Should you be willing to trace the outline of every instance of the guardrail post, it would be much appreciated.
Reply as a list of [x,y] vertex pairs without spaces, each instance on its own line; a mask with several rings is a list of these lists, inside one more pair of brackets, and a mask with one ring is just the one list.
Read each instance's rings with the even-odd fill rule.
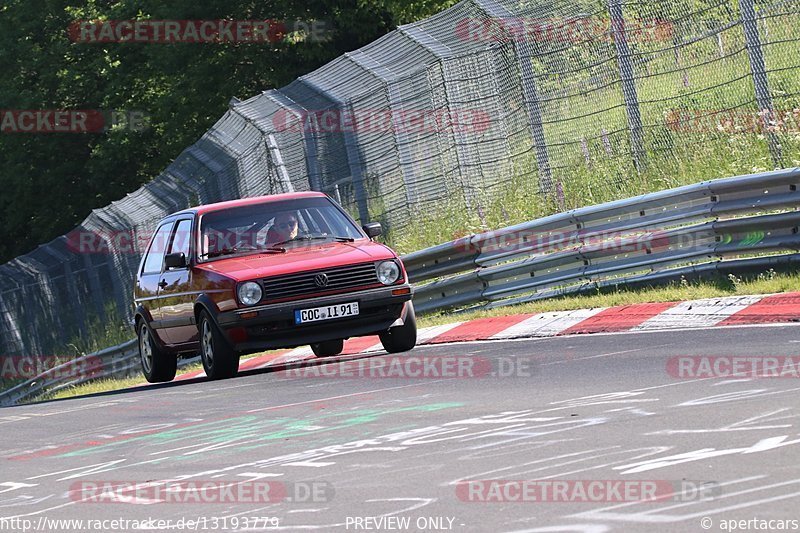
[[769,130],[769,120],[775,118],[775,114],[769,86],[766,68],[753,0],[740,0],[739,5],[745,39],[745,43],[749,58],[756,99],[761,117],[761,121],[765,128],[765,135],[775,168],[781,168],[783,164],[782,149],[778,138],[774,131]]
[[634,163],[638,171],[642,171],[646,162],[646,153],[644,147],[644,135],[637,90],[635,80],[635,72],[631,56],[631,52],[626,33],[622,4],[622,0],[608,0],[608,7],[611,20],[611,28],[617,54],[617,59],[626,111],[629,125],[631,146]]

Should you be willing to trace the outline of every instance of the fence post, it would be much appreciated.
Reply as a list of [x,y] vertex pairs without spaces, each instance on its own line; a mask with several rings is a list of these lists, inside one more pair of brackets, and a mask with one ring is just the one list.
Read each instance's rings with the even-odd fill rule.
[[279,90],[265,91],[266,96],[279,106],[286,109],[296,117],[302,126],[301,134],[305,149],[304,152],[309,184],[309,188],[314,191],[322,191],[322,186],[319,169],[318,155],[316,137],[316,117],[314,112],[310,112]]
[[[356,202],[359,214],[359,218],[362,224],[369,222],[369,215],[366,190],[363,176],[361,156],[358,147],[358,143],[355,132],[351,131],[351,128],[341,128],[345,146],[346,154],[353,184]],[[325,90],[307,77],[303,77],[298,79],[315,92],[321,95],[334,103],[341,113],[352,116],[353,112],[352,103],[346,102]],[[342,119],[339,124],[343,124]]]
[[775,168],[781,168],[783,164],[782,149],[778,138],[775,132],[769,130],[769,120],[774,119],[775,115],[767,75],[766,68],[753,0],[740,0],[739,5],[743,27],[746,46],[749,58],[755,91],[756,100],[761,116],[762,123],[765,127],[765,136],[767,140],[769,149]]
[[292,184],[285,165],[276,139],[273,134],[267,134],[267,144],[271,158],[272,163],[284,188],[284,192],[294,192],[294,188]]
[[552,171],[550,166],[548,149],[544,130],[538,90],[532,65],[530,46],[527,40],[523,39],[519,42],[515,42],[515,49],[520,62],[521,80],[531,128],[540,180],[540,189],[546,194],[550,194],[552,190]]
[[[68,297],[71,303],[78,304],[80,301],[79,291],[76,285],[75,277],[69,257],[59,252],[49,245],[44,245],[41,249],[60,264],[63,268],[63,283],[66,289]],[[87,329],[85,321],[86,312],[76,312],[74,317],[76,321],[76,326],[79,333],[83,338],[87,335]],[[61,317],[71,313],[56,313],[56,319],[63,332],[64,324]],[[98,309],[98,320],[104,322],[106,318],[105,316],[104,309]],[[68,309],[69,303],[51,302],[64,310]],[[51,276],[48,268],[48,276],[52,279],[58,276]]]
[[634,163],[638,171],[643,170],[646,160],[646,153],[644,149],[644,136],[638,96],[635,80],[635,73],[625,29],[625,24],[621,0],[608,0],[608,7],[611,20],[611,28],[614,40],[624,100],[629,126],[632,152]]
[[23,340],[19,326],[19,322],[6,304],[7,295],[19,289],[12,289],[4,290],[0,284],[0,354],[9,355],[13,353],[23,353],[25,344]]
[[[405,106],[402,102],[402,98],[396,86],[396,82],[391,82],[385,81],[385,87],[390,107],[390,111],[394,133],[395,143],[397,147],[400,167],[405,187],[406,200],[409,206],[417,204],[419,200],[416,188],[417,180],[415,173],[413,157],[409,146],[411,143],[409,136],[400,125],[396,113],[398,111],[404,111]],[[401,115],[401,119],[405,120],[405,116]]]
[[[360,222],[363,224],[370,222],[370,217],[368,207],[368,199],[364,180],[361,157],[355,132],[343,127],[343,132],[347,157],[351,173]],[[353,108],[351,102],[340,102],[340,111],[352,116],[353,114]]]
[[[546,194],[550,194],[553,188],[552,175],[546,138],[543,126],[539,95],[532,63],[532,54],[530,44],[526,38],[511,34],[506,36],[513,44],[519,67],[524,99],[525,100],[538,169],[541,191]],[[489,16],[496,19],[512,19],[514,15],[506,7],[494,0],[473,0],[476,5]]]
[[369,75],[382,81],[385,91],[389,108],[395,145],[397,147],[398,159],[404,184],[406,199],[409,208],[419,201],[416,188],[417,180],[414,166],[414,162],[410,147],[411,142],[410,137],[399,122],[397,112],[406,110],[401,94],[397,86],[398,82],[394,73],[362,51],[358,50],[350,53],[345,53],[345,57],[351,61]]
[[[464,176],[465,169],[474,167],[470,155],[467,151],[469,145],[463,132],[458,124],[453,124],[453,117],[457,115],[456,110],[451,106],[455,103],[461,103],[456,85],[451,81],[447,61],[452,57],[452,49],[421,28],[413,25],[399,26],[398,31],[418,45],[428,51],[438,59],[436,65],[440,70],[442,75],[445,104],[449,116],[447,122],[452,128],[452,132],[457,164],[456,170],[465,201],[467,211],[471,212],[473,203],[473,190],[475,186],[469,183],[469,176]],[[427,67],[429,79],[431,65]]]
[[[91,299],[95,305],[95,310],[102,319],[105,320],[105,309],[103,304],[99,299],[99,295],[103,294],[98,274],[91,257],[89,253],[83,253],[83,263],[89,283],[91,289],[94,296]],[[134,244],[136,241],[135,232],[132,236]]]
[[461,110],[453,105],[462,105],[463,101],[457,85],[453,82],[449,70],[449,59],[440,59],[439,63],[441,67],[444,83],[444,92],[449,119],[447,122],[452,128],[453,139],[455,144],[456,159],[458,163],[456,171],[459,177],[461,188],[464,195],[465,208],[471,216],[475,203],[475,189],[481,190],[481,184],[472,183],[469,172],[474,170],[477,166],[470,152],[470,146],[462,126],[452,118],[458,117]]
[[309,175],[309,185],[312,191],[322,191],[322,181],[319,166],[319,161],[317,141],[317,132],[319,131],[315,113],[311,112],[306,115],[303,120],[303,138],[305,149],[306,163]]

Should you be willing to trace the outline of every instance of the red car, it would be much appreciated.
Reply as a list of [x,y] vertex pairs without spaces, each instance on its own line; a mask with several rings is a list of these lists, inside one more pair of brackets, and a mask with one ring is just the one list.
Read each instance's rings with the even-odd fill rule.
[[143,371],[149,383],[173,380],[179,355],[200,353],[206,374],[213,379],[227,378],[237,374],[240,355],[276,348],[289,348],[309,344],[318,357],[340,355],[345,338],[378,334],[386,351],[394,353],[412,349],[416,343],[416,319],[411,299],[412,293],[402,262],[390,248],[372,240],[382,232],[379,222],[360,226],[338,205],[321,192],[304,192],[252,198],[201,206],[170,215],[160,222],[137,271],[134,291],[136,328]]

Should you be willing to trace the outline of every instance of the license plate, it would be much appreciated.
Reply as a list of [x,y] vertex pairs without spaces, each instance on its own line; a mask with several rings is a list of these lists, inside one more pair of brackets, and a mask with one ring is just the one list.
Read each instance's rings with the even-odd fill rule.
[[357,301],[350,303],[346,303],[301,310],[295,310],[295,323],[298,324],[355,316],[359,315],[359,305]]

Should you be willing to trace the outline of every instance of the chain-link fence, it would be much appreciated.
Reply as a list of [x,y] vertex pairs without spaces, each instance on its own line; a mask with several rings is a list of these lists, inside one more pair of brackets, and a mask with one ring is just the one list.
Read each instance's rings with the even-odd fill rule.
[[67,343],[90,334],[98,323],[130,320],[133,274],[151,230],[162,215],[193,205],[262,194],[311,189],[326,191],[363,220],[379,219],[395,232],[447,202],[458,201],[464,210],[472,212],[496,192],[519,186],[562,207],[564,195],[592,177],[602,176],[602,187],[619,186],[629,180],[684,172],[721,157],[717,177],[729,174],[723,161],[736,157],[767,167],[789,166],[799,150],[800,94],[800,4],[795,0],[577,0],[570,2],[466,0],[432,18],[397,29],[364,48],[345,55],[284,88],[267,91],[246,101],[232,100],[229,112],[158,177],[126,198],[93,212],[76,230],[0,267],[0,354],[41,354],[59,352]]

